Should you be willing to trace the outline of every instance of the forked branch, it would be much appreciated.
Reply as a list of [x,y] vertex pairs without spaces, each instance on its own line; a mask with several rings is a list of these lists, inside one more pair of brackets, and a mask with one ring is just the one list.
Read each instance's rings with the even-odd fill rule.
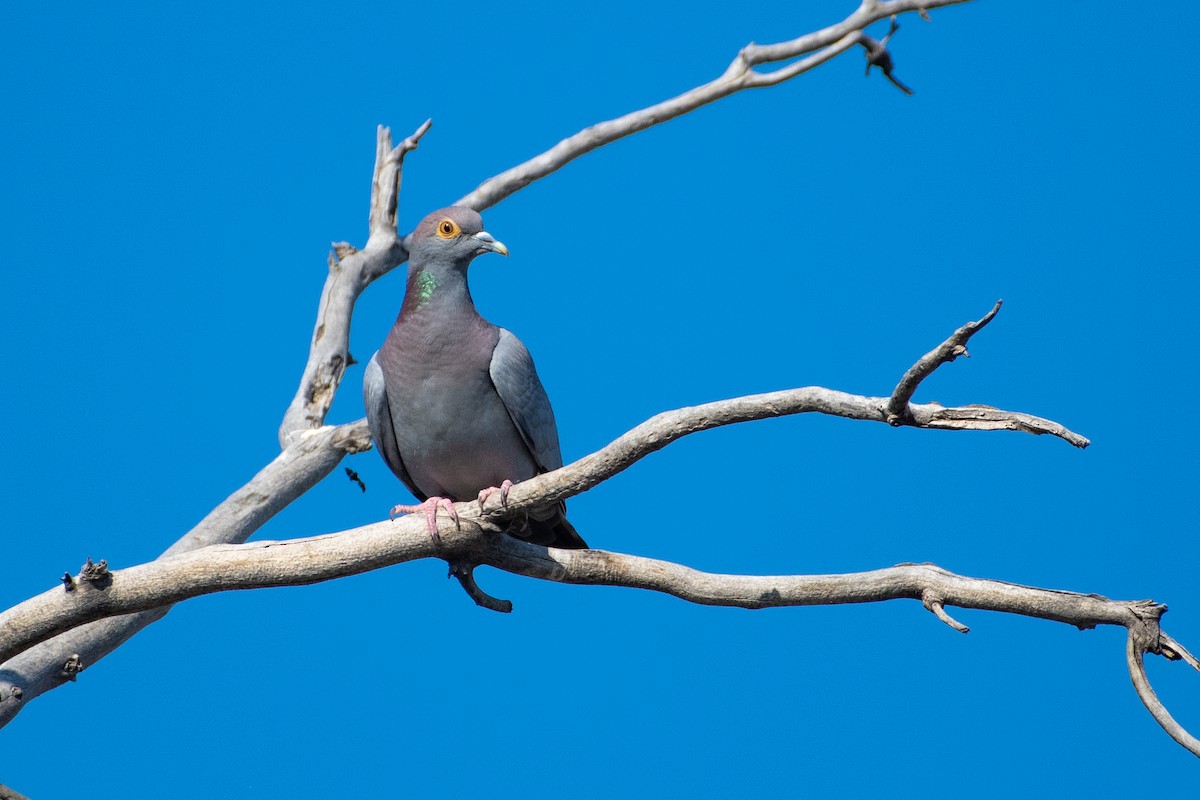
[[999,311],[1003,301],[999,299],[994,306],[983,318],[976,322],[969,322],[958,329],[944,342],[917,361],[904,375],[894,390],[886,406],[887,419],[888,423],[896,426],[905,424],[906,418],[910,418],[909,403],[920,383],[942,365],[962,356],[969,357],[966,345],[971,336],[989,323]]
[[[872,23],[895,15],[962,3],[968,0],[896,0],[892,2],[867,1],[842,22],[786,42],[762,45],[751,43],[741,50],[720,77],[660,103],[587,127],[540,154],[489,179],[456,203],[481,211],[599,147],[687,113],[742,90],[776,85],[806,72],[859,44],[867,51],[868,63],[887,64],[889,78],[891,61],[886,45],[896,26],[880,42],[862,32]],[[350,320],[356,300],[368,284],[408,260],[407,248],[397,231],[399,184],[404,156],[415,148],[432,123],[427,121],[393,149],[390,129],[379,127],[370,217],[370,239],[362,252],[345,242],[336,243],[329,259],[329,275],[322,293],[308,359],[297,391],[285,414],[278,436],[284,448],[300,430],[322,427],[346,367],[352,362],[348,349]],[[759,68],[765,65],[805,57],[768,72]]]
[[[561,168],[579,156],[629,135],[674,118],[745,89],[775,86],[813,69],[856,45],[861,45],[866,51],[870,63],[887,64],[886,74],[892,82],[911,94],[910,90],[891,77],[891,58],[886,47],[887,40],[895,31],[896,24],[882,42],[863,34],[866,27],[880,20],[913,11],[924,13],[929,9],[962,3],[968,0],[896,0],[892,2],[865,0],[856,11],[839,23],[795,39],[773,44],[749,44],[738,53],[720,77],[674,97],[614,119],[595,124],[561,141],[553,147],[529,160],[487,180],[456,203],[482,211],[531,183]],[[764,65],[788,61],[806,56],[773,70],[758,69]]]
[[396,220],[404,157],[416,148],[433,123],[428,119],[411,135],[393,148],[390,130],[382,125],[377,128],[377,154],[373,173],[368,241],[362,251],[345,242],[335,243],[328,259],[328,273],[320,298],[309,354],[297,391],[284,415],[279,431],[280,446],[286,449],[301,432],[322,427],[346,368],[353,362],[349,350],[350,323],[356,301],[366,286],[406,260],[409,252],[397,232]]
[[[0,614],[0,664],[51,637],[102,618],[159,608],[195,595],[217,591],[307,583],[352,574],[420,557],[447,557],[464,588],[480,604],[494,609],[503,604],[480,591],[472,576],[473,564],[486,563],[520,572],[497,555],[511,552],[501,546],[486,545],[479,560],[455,552],[452,544],[444,549],[420,536],[407,536],[400,547],[372,544],[374,554],[358,549],[356,536],[374,537],[373,531],[390,529],[376,525],[345,533],[279,543],[223,547],[179,548],[181,552],[125,571],[119,591],[106,591],[117,583],[114,573],[104,570],[104,581],[96,581],[91,560],[77,579],[68,579],[65,588],[54,589]],[[476,503],[457,503],[458,514],[495,533],[504,529],[504,522],[532,508],[577,495],[612,477],[644,457],[689,434],[734,423],[809,412],[888,423],[887,398],[873,398],[816,387],[808,387],[720,401],[659,414],[600,450],[564,467],[513,486],[503,507],[499,502],[486,511]],[[1048,420],[992,409],[996,420],[1020,417],[1022,424],[1012,428],[1057,435],[1082,447],[1087,440]],[[910,406],[911,413],[901,424],[926,428],[930,419],[952,409],[935,406]],[[951,594],[914,595],[945,620],[944,604],[962,605]],[[358,424],[333,430],[348,447],[361,447],[365,430]],[[978,429],[977,421],[970,417],[943,419],[938,426],[962,430]],[[937,352],[977,330],[981,325],[975,322],[958,330]],[[927,374],[949,359],[935,359],[920,373]],[[538,574],[533,576],[560,581],[556,573]],[[680,594],[687,599],[704,602],[698,595]],[[880,599],[868,592],[861,601]],[[772,605],[760,596],[758,605]]]
[[1194,755],[1200,757],[1200,741],[1180,725],[1170,714],[1157,696],[1149,682],[1144,663],[1144,654],[1148,652],[1163,656],[1169,660],[1182,660],[1196,670],[1200,672],[1200,662],[1181,645],[1162,631],[1159,622],[1161,615],[1167,611],[1166,606],[1154,604],[1144,604],[1134,609],[1139,623],[1129,625],[1126,650],[1127,665],[1137,694],[1156,721],[1176,741]]
[[[1082,448],[1089,440],[1048,419],[984,406],[944,407],[936,404],[908,405],[907,414],[898,422],[887,412],[893,398],[868,397],[817,387],[804,387],[714,402],[662,413],[629,431],[604,448],[560,469],[513,486],[505,509],[489,508],[484,517],[487,525],[536,506],[575,495],[601,483],[647,455],[688,434],[729,424],[803,413],[815,413],[899,425],[948,430],[1011,430],[1053,435]],[[39,647],[18,646],[11,661],[0,651],[0,725],[13,716],[21,705],[19,696],[5,692],[5,686],[19,689],[27,700],[63,682],[63,658],[78,654],[82,666],[87,666],[166,613],[176,595],[149,593],[138,606],[139,614],[119,616],[118,606],[105,606],[99,617],[74,618],[41,617],[52,630],[26,616],[28,602],[0,615],[0,649],[13,631],[23,629],[40,642],[57,633],[60,637]],[[344,454],[366,450],[370,438],[364,419],[344,425],[303,432],[283,454],[169,550],[167,556],[189,552],[203,546],[244,541],[255,529],[334,469]],[[998,305],[979,323],[968,323],[910,369],[900,384],[912,388],[950,358],[946,356],[995,315]],[[483,606],[498,609],[505,602],[488,597],[473,581],[468,560],[458,567],[456,575],[470,595]],[[317,577],[281,574],[273,580],[306,582],[327,579],[349,571]],[[253,586],[223,584],[207,591]],[[927,606],[937,614],[938,604],[928,599]],[[462,515],[474,504],[460,504]],[[367,561],[352,570],[372,568]]]
[[218,591],[304,584],[345,576],[425,557],[444,557],[478,604],[497,610],[510,611],[511,603],[488,596],[474,583],[474,567],[482,563],[532,578],[582,585],[620,586],[666,593],[694,603],[752,609],[878,602],[897,599],[918,599],[942,621],[964,633],[966,629],[946,614],[944,606],[1004,612],[1055,621],[1086,629],[1102,625],[1119,625],[1129,629],[1128,660],[1136,689],[1153,715],[1176,740],[1200,756],[1196,741],[1163,709],[1146,680],[1142,654],[1149,652],[1186,660],[1195,667],[1196,660],[1160,629],[1159,620],[1166,607],[1151,601],[1111,600],[1097,595],[1045,589],[954,574],[932,564],[907,564],[855,574],[751,576],[707,573],[666,561],[597,550],[556,550],[533,545],[502,534],[503,527],[481,517],[476,503],[463,503],[461,527],[443,520],[439,546],[428,534],[422,518],[412,516],[329,535],[286,541],[213,546],[112,573],[112,580],[103,587],[83,581],[73,593],[57,587],[0,616],[0,658],[6,658],[70,626],[108,616],[140,611]]

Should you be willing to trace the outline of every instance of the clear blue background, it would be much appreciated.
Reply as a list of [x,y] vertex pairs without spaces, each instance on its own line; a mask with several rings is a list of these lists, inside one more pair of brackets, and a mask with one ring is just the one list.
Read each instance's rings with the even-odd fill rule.
[[[1006,307],[961,359],[923,384],[917,400],[995,405],[1054,418],[1095,440],[1089,451],[1016,433],[953,434],[810,416],[738,426],[688,438],[570,503],[571,519],[593,545],[731,573],[829,573],[927,560],[964,574],[1170,604],[1165,629],[1200,651],[1196,485],[1197,134],[1195,4],[1141,10],[1122,3],[979,3],[906,18],[891,48],[911,99],[864,69],[857,50],[787,85],[742,94],[589,155],[484,214],[513,257],[480,259],[471,277],[481,311],[528,343],[555,404],[566,458],[583,456],[659,410],[742,394],[810,384],[885,395],[913,360],[1002,297]],[[401,227],[583,127],[665,98],[718,75],[744,43],[783,41],[844,17],[852,2],[708,5],[614,2],[579,11],[556,4],[120,5],[8,4],[3,12],[0,335],[4,348],[1,599],[6,606],[44,589],[90,554],[121,567],[151,559],[277,453],[276,428],[303,366],[330,240],[364,241],[376,123],[405,135],[430,116],[435,127],[406,165]],[[1129,686],[1122,629],[1089,630],[999,614],[955,611],[973,632],[961,637],[912,602],[752,612],[700,607],[640,591],[550,585],[481,569],[482,585],[517,605],[509,616],[479,610],[432,560],[312,587],[206,597],[186,603],[72,684],[35,701],[0,735],[0,781],[39,800],[87,788],[94,797],[661,796],[1041,796],[1125,797],[1152,787],[1196,785],[1198,763],[1153,723]],[[259,533],[260,539],[309,535],[376,521],[407,496],[373,452],[346,461],[370,486],[364,495],[339,470]],[[369,289],[356,314],[351,351],[362,361],[379,345],[401,302],[403,270]],[[1154,657],[1150,677],[1177,718],[1200,733],[1200,675]],[[350,372],[330,421],[362,417],[359,367]]]

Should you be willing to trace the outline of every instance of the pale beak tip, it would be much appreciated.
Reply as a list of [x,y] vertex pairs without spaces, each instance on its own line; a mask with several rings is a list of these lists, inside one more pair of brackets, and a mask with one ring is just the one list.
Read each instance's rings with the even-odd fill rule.
[[484,230],[476,234],[474,238],[480,242],[486,250],[498,253],[505,256],[509,255],[508,248],[501,242],[497,240]]

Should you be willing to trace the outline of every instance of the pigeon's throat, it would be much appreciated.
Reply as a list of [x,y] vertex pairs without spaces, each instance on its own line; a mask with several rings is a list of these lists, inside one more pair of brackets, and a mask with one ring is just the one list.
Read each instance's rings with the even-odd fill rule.
[[408,278],[401,314],[431,312],[436,314],[453,313],[452,309],[468,308],[472,313],[474,309],[464,274],[455,270],[445,270],[421,266],[412,270]]
[[426,270],[422,269],[414,276],[413,285],[413,297],[417,307],[419,308],[427,304],[432,297],[437,288],[437,281],[433,274]]

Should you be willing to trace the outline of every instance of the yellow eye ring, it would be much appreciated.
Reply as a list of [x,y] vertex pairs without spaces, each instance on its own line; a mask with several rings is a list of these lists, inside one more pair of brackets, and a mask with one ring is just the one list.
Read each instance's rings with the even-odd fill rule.
[[443,218],[437,225],[436,230],[436,234],[441,238],[449,240],[459,235],[460,231],[459,225],[449,218]]

